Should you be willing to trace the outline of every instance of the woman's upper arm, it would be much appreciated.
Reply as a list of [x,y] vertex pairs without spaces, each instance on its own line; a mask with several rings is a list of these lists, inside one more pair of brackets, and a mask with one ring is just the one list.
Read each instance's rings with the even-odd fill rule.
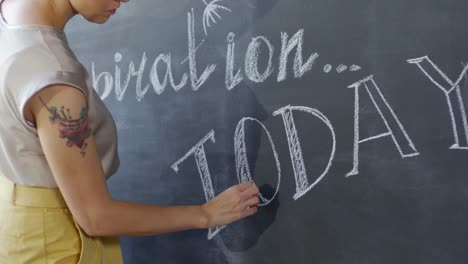
[[104,174],[96,148],[88,117],[88,106],[84,93],[76,88],[64,85],[55,85],[43,89],[31,98],[27,105],[26,109],[33,118],[44,153],[58,186],[67,204],[78,223],[88,234],[95,231],[99,222],[99,213],[111,199],[106,186]]

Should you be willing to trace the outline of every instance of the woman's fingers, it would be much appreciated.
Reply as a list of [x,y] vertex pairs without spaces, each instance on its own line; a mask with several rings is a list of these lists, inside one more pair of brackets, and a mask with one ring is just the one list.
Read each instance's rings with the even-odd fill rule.
[[244,182],[242,183],[237,185],[237,190],[241,192],[243,192],[247,190],[253,186],[255,185],[251,182]]
[[241,219],[252,215],[256,213],[258,209],[257,207],[251,207],[246,209],[241,212]]
[[257,207],[260,201],[258,197],[259,196],[254,196],[252,197],[247,200],[242,204],[243,208],[253,207]]
[[241,201],[245,201],[249,199],[258,195],[259,191],[258,187],[253,184],[251,184],[249,188],[246,189],[240,193],[241,199]]
[[210,227],[228,224],[241,219],[252,215],[256,213],[259,202],[258,194],[259,192],[258,188],[251,182],[245,182],[238,185],[233,186],[206,203],[203,207],[207,213],[209,220],[209,225]]

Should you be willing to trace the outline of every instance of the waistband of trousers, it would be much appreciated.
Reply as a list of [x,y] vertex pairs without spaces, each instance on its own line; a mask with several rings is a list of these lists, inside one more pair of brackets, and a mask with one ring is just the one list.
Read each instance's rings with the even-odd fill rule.
[[0,200],[11,203],[11,204],[15,205],[32,207],[55,208],[67,208],[66,203],[58,188],[45,188],[21,185],[13,182],[5,176],[0,172]]

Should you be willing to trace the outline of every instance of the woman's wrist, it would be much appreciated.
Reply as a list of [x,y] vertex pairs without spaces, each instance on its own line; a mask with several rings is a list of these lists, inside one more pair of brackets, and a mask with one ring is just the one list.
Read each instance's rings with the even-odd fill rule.
[[209,215],[205,207],[204,209],[204,205],[197,205],[199,206],[195,206],[195,219],[197,219],[196,228],[199,229],[206,229],[210,227],[209,222]]

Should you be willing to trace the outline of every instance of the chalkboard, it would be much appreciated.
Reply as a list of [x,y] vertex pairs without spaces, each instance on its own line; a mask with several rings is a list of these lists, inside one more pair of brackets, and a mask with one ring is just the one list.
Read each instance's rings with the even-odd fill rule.
[[467,120],[468,2],[459,0],[354,0],[267,0],[136,0],[124,5],[107,25],[92,25],[77,17],[67,29],[69,42],[93,80],[95,89],[112,112],[118,126],[121,163],[120,171],[108,181],[113,198],[149,204],[168,205],[200,204],[240,181],[253,180],[261,189],[262,205],[256,215],[225,227],[153,236],[121,238],[125,263],[137,264],[156,263],[230,263],[320,263],[341,264],[360,263],[468,263],[468,229],[468,125]]

